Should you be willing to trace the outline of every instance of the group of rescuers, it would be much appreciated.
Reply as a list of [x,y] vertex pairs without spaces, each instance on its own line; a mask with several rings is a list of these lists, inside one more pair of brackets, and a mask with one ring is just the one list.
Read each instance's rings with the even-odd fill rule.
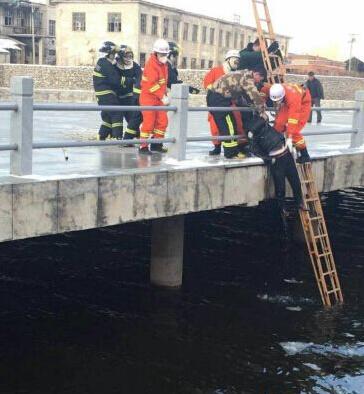
[[[284,83],[268,84],[259,41],[258,39],[241,51],[231,49],[226,53],[223,64],[209,70],[202,83],[207,91],[207,107],[254,107],[254,111],[210,111],[208,117],[212,136],[239,136],[234,139],[225,139],[221,142],[213,138],[214,148],[208,153],[212,155],[220,155],[222,146],[226,159],[243,159],[252,155],[260,157],[270,166],[274,181],[276,197],[280,208],[284,211],[285,203],[285,180],[288,180],[292,188],[297,209],[304,209],[300,183],[295,161],[302,164],[311,161],[301,132],[311,115],[311,96],[309,90],[303,85]],[[141,106],[141,111],[122,112],[108,111],[101,111],[102,122],[99,132],[100,141],[109,138],[129,140],[135,138],[156,140],[152,144],[140,143],[139,154],[151,155],[155,152],[164,153],[168,151],[158,139],[164,139],[168,123],[167,111],[144,111],[142,106],[166,106],[170,104],[169,93],[171,85],[182,83],[178,76],[177,63],[180,48],[173,42],[159,39],[154,42],[151,54],[145,65],[144,70],[135,62],[132,49],[126,45],[117,45],[109,41],[104,42],[100,50],[103,55],[97,62],[93,75],[93,82],[98,105],[123,106]],[[278,43],[274,41],[267,50],[277,56],[281,56]],[[272,126],[266,111],[266,107],[275,107],[276,115]],[[199,89],[190,86],[189,93],[199,93]],[[124,118],[127,124],[127,129],[123,132]],[[297,154],[294,159],[294,148]]]

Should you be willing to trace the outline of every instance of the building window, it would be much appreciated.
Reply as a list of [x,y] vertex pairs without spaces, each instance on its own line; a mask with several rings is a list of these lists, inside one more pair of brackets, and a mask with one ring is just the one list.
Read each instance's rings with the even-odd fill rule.
[[5,14],[4,20],[5,26],[11,26],[13,23],[13,17],[12,13],[10,9],[6,9]]
[[195,58],[191,58],[191,69],[196,69],[197,59]]
[[183,40],[188,41],[189,29],[189,25],[188,23],[184,23],[183,34]]
[[210,28],[210,39],[209,41],[210,45],[214,45],[215,37],[215,30],[214,28]]
[[245,37],[243,32],[240,36],[240,47],[241,49],[245,48]]
[[140,54],[139,61],[140,66],[143,67],[145,66],[146,58],[146,53],[141,52]]
[[208,63],[208,67],[210,70],[213,66],[213,61],[211,60],[210,59]]
[[179,38],[179,21],[173,20],[173,39],[177,41]]
[[226,32],[225,41],[225,47],[229,48],[230,46],[230,42],[231,34],[230,32]]
[[205,44],[206,44],[207,40],[207,27],[205,26],[203,26],[202,33],[202,43]]
[[201,69],[205,69],[205,59],[201,59]]
[[238,34],[236,31],[234,34],[234,49],[237,49],[238,47]]
[[16,25],[19,27],[24,27],[25,25],[25,19],[24,10],[22,9],[18,9],[16,13]]
[[108,13],[108,32],[121,32],[121,13]]
[[187,67],[187,57],[183,57],[182,59],[181,66],[182,69],[186,69]]
[[158,17],[156,16],[152,16],[152,29],[151,33],[153,36],[157,36],[158,34]]
[[56,50],[50,49],[48,51],[49,56],[56,56]]
[[85,31],[86,29],[86,17],[84,12],[74,12],[76,13],[72,13],[72,21],[73,31]]
[[169,34],[169,20],[168,18],[164,18],[163,23],[163,38],[168,38]]
[[55,36],[56,34],[56,21],[54,20],[49,20],[49,35],[51,36]]
[[[193,42],[197,42],[198,30],[198,25],[195,25],[194,23],[193,27],[192,36],[192,40]],[[191,61],[192,63],[192,60]]]
[[146,34],[147,30],[147,15],[145,14],[141,14],[140,17],[140,31],[142,34]]
[[222,47],[223,35],[223,31],[221,30],[219,30],[219,44],[218,42],[219,47]]

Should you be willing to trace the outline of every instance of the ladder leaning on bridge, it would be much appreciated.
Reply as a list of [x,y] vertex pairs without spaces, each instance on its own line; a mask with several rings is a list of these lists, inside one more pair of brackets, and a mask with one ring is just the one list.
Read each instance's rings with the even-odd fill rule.
[[[311,162],[302,164],[297,164],[301,185],[304,202],[307,211],[300,210],[300,217],[311,261],[323,304],[326,306],[343,303],[343,297],[332,251],[322,208],[315,180],[313,174]],[[252,0],[253,9],[256,22],[258,36],[268,80],[271,84],[284,82],[285,69],[281,57],[277,55],[268,54],[268,45],[275,41],[276,37],[274,32],[269,10],[267,0]],[[262,22],[266,23],[267,29],[263,31]],[[263,8],[264,16],[261,17],[261,8]]]

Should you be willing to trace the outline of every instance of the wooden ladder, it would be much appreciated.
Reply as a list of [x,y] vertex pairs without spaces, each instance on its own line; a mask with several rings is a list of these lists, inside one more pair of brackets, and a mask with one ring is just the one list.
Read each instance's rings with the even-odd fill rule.
[[302,190],[304,202],[307,211],[300,210],[300,216],[311,261],[323,304],[326,306],[330,306],[343,303],[343,297],[338,276],[332,251],[326,225],[320,200],[312,170],[312,163],[305,163],[303,164],[297,164]]
[[[285,67],[280,56],[268,53],[268,48],[270,44],[276,40],[276,36],[274,32],[269,10],[267,3],[267,0],[252,0],[253,9],[256,22],[258,36],[260,43],[264,65],[267,72],[267,76],[268,82],[272,84],[277,83],[284,83]],[[266,23],[266,28],[264,31],[262,24]],[[264,15],[262,18],[262,11]]]

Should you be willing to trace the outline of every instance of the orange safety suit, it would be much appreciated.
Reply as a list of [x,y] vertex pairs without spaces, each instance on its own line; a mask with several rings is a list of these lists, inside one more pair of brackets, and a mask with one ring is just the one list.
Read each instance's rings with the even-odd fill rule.
[[[164,64],[159,61],[156,54],[151,54],[151,55],[145,65],[142,77],[141,85],[140,102],[140,106],[163,106],[162,98],[166,94],[167,90],[168,68],[167,64]],[[168,123],[168,119],[166,111],[142,111],[143,121],[140,136],[142,138],[164,138]]]
[[292,141],[297,150],[302,150],[306,148],[305,140],[301,133],[309,118],[311,110],[311,96],[309,90],[297,84],[285,84],[283,86],[285,90],[285,96],[283,100],[282,105],[277,114],[274,126],[277,131],[282,132],[286,132],[288,138],[292,138]]
[[[215,67],[210,70],[205,76],[203,81],[203,85],[206,90],[210,89],[216,80],[217,80],[226,73],[223,66],[218,66],[220,67]],[[245,135],[243,129],[243,124],[240,112],[237,111],[232,113],[235,119],[237,130],[238,135]],[[219,136],[219,131],[215,121],[211,113],[208,113],[208,121],[210,125],[210,132],[212,136]],[[214,140],[211,142],[215,145],[220,145],[222,141]]]

